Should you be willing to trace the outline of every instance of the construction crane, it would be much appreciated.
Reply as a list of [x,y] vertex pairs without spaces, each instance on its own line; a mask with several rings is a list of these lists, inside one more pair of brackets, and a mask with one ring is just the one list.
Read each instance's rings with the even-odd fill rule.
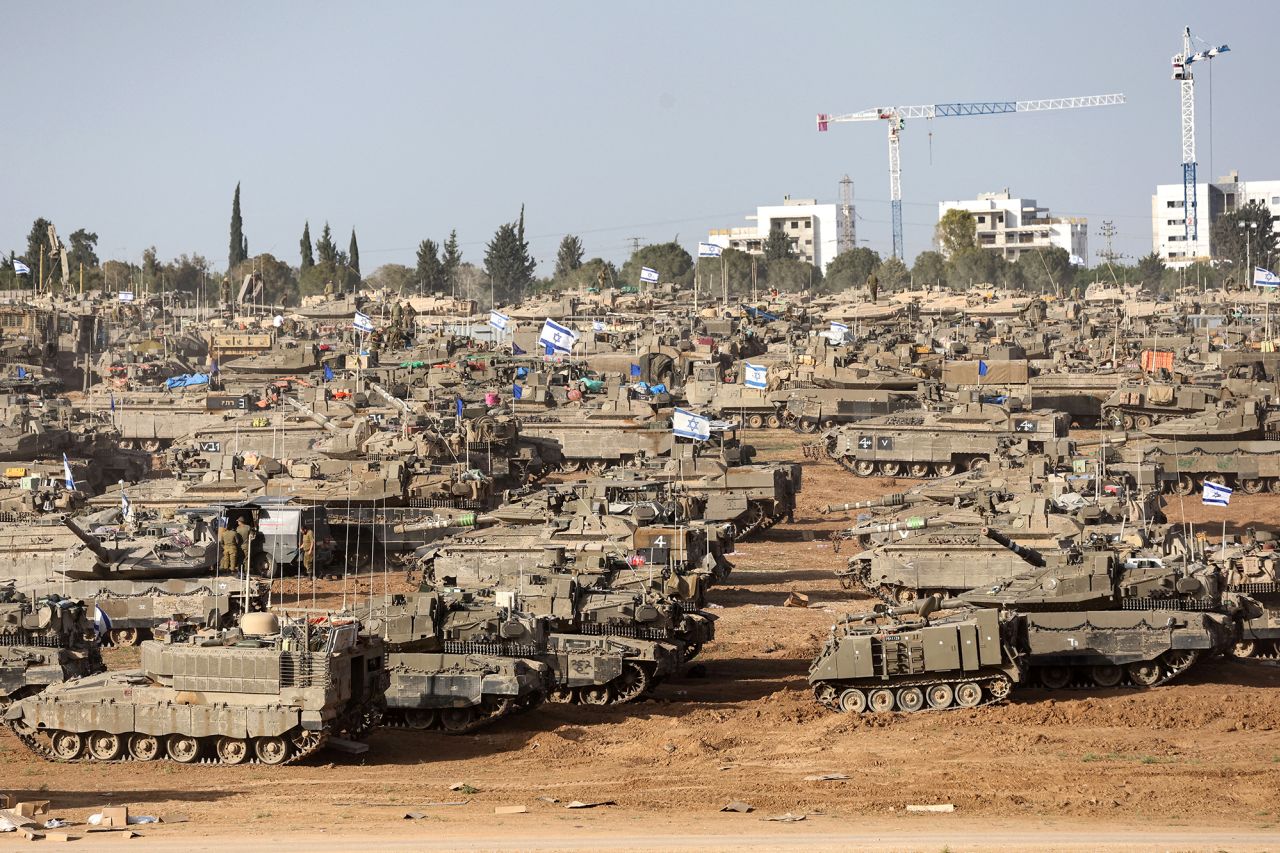
[[1185,240],[1190,242],[1198,240],[1198,223],[1196,191],[1195,110],[1194,78],[1189,66],[1197,62],[1207,61],[1231,49],[1226,44],[1199,51],[1192,51],[1192,38],[1190,27],[1185,27],[1183,35],[1183,51],[1172,58],[1173,71],[1172,79],[1180,81],[1181,95],[1180,107],[1181,117],[1181,136],[1184,200]]
[[986,115],[1080,108],[1124,104],[1125,96],[1120,94],[1020,101],[972,102],[876,108],[842,115],[817,114],[817,129],[821,132],[827,131],[830,123],[885,120],[888,127],[889,171],[894,255],[904,261],[902,217],[900,152],[900,137],[907,119]]

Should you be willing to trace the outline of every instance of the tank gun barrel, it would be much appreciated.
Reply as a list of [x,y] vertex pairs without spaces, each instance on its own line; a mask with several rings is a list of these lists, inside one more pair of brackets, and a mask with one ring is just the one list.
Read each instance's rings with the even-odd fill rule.
[[920,516],[914,516],[900,521],[861,525],[851,528],[844,533],[849,536],[857,536],[892,533],[900,531],[921,530],[930,527],[930,519]]
[[333,423],[333,419],[321,414],[317,412],[309,406],[291,397],[284,397],[285,400],[299,412],[310,420],[323,428],[327,431],[337,435],[340,431],[339,427]]
[[1010,551],[1029,564],[1037,568],[1044,568],[1045,560],[1042,554],[1035,549],[1020,545],[995,529],[988,527],[983,527],[981,531],[982,535]]
[[395,397],[381,385],[375,382],[370,382],[369,387],[376,393],[391,405],[405,415],[412,415],[416,414],[413,408],[405,401]]
[[78,526],[70,517],[63,518],[64,525],[92,551],[102,564],[110,565],[113,561],[111,552],[97,539]]
[[912,496],[904,492],[889,494],[869,500],[839,504],[830,504],[819,508],[819,513],[824,514],[878,507],[892,507],[905,505],[912,502]]

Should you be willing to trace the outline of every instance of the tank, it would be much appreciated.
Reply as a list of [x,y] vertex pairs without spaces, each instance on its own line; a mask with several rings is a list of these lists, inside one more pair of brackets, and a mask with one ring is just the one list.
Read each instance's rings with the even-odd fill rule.
[[368,624],[386,642],[388,675],[386,724],[419,729],[440,729],[453,734],[473,731],[515,712],[529,710],[542,703],[554,686],[551,668],[541,658],[546,657],[546,625],[529,615],[498,607],[461,594],[444,595],[428,590],[393,598],[386,606],[378,608]]
[[1215,441],[1230,440],[1235,441],[1274,440],[1280,437],[1275,424],[1269,420],[1263,402],[1254,398],[1243,398],[1218,402],[1195,414],[1169,419],[1142,430],[1148,437],[1164,441],[1174,440]]
[[0,706],[36,693],[51,685],[103,670],[91,607],[80,601],[57,595],[52,595],[31,599],[19,592],[11,584],[0,587]]
[[1168,420],[1201,413],[1218,401],[1219,393],[1217,388],[1206,386],[1196,386],[1178,382],[1153,382],[1146,383],[1123,383],[1102,402],[1101,419],[1103,424],[1115,430],[1136,430],[1145,432],[1155,425]]
[[332,735],[361,740],[381,719],[387,682],[384,648],[381,639],[364,634],[356,621],[325,618],[277,621],[264,613],[265,619],[230,632],[177,633],[165,641],[144,642],[140,670],[103,673],[68,681],[8,706],[3,720],[30,751],[50,761],[170,760],[188,765],[202,760],[231,765],[253,762],[274,766],[298,761],[317,753]]
[[944,414],[923,410],[872,418],[824,432],[818,445],[828,456],[859,476],[915,477],[950,476],[961,470],[976,470],[995,463],[1009,451],[1046,455],[1054,460],[1069,455],[1069,416],[1051,411],[1012,412],[1003,407],[986,403],[965,403]]

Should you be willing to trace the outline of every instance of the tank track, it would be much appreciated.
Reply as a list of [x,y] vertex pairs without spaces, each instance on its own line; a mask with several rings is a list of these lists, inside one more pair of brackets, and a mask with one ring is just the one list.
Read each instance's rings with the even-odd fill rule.
[[[839,705],[840,694],[847,689],[854,688],[862,690],[868,698],[873,691],[884,689],[894,693],[894,705],[889,711],[907,713],[916,713],[920,711],[946,711],[981,707],[1006,702],[1014,684],[1005,673],[990,673],[970,677],[938,678],[921,677],[906,678],[881,685],[858,686],[854,685],[837,685],[821,682],[814,685],[815,697],[819,703],[831,710],[844,714]],[[971,683],[982,687],[982,700],[972,705],[964,706],[958,704],[954,695],[956,687]],[[910,688],[920,688],[926,695],[925,703],[919,709],[907,710],[899,707],[898,697],[902,691]],[[951,687],[952,697],[948,705],[941,707],[930,707],[927,698],[929,689],[941,685]],[[874,713],[868,706],[862,713]]]
[[896,598],[897,589],[887,584],[872,584],[865,572],[851,569],[843,572],[837,571],[836,575],[843,589],[852,589],[856,588],[871,597],[878,599],[892,607],[904,603]]
[[[424,715],[417,724],[408,721],[413,709],[389,709],[384,712],[380,727],[403,730],[441,731],[449,735],[464,735],[486,728],[504,718],[529,711],[541,704],[546,698],[540,693],[522,700],[514,699],[499,699],[495,708],[486,708],[482,705],[475,705],[464,708],[423,709]],[[459,711],[465,713],[452,717],[447,723],[444,712]]]
[[748,537],[755,533],[769,529],[781,522],[785,516],[781,514],[770,516],[762,512],[759,518],[736,533],[734,537],[735,541],[743,541]]
[[[119,757],[104,761],[89,755],[84,746],[75,758],[68,759],[56,757],[49,746],[38,736],[35,730],[26,729],[13,721],[6,721],[7,725],[23,745],[32,753],[47,761],[55,763],[102,763],[117,764],[141,761],[130,754],[127,748],[123,749]],[[307,739],[302,746],[298,745],[297,736],[304,731],[300,728],[295,729],[285,736],[291,747],[291,754],[282,761],[270,766],[282,766],[296,763],[315,754],[326,745],[331,733],[327,726],[316,737]],[[222,765],[227,764],[215,755],[206,755],[186,764],[194,765]],[[262,763],[250,748],[247,758],[231,766],[239,766]],[[178,763],[169,758],[162,748],[154,760]],[[122,740],[129,738],[131,735],[121,735]],[[163,745],[164,736],[157,736]],[[201,738],[203,742],[213,738]]]
[[649,695],[661,680],[636,663],[637,670],[641,675],[637,681],[633,681],[626,693],[619,693],[619,688],[624,684],[622,675],[604,684],[588,685],[571,688],[557,688],[547,697],[549,702],[585,705],[620,705],[638,701]]
[[[1086,690],[1124,688],[1144,690],[1170,683],[1191,668],[1200,658],[1201,652],[1197,650],[1169,651],[1163,653],[1153,660],[1141,663],[1158,665],[1158,675],[1151,680],[1137,680],[1132,669],[1139,664],[1116,665],[1122,675],[1116,684],[1102,684],[1095,679],[1091,671],[1094,667],[1080,666],[1065,666],[1057,668],[1044,666],[1033,666],[1028,669],[1027,685],[1055,691],[1062,690]],[[1067,683],[1059,685],[1055,679],[1046,682],[1046,671],[1054,669],[1066,670]]]

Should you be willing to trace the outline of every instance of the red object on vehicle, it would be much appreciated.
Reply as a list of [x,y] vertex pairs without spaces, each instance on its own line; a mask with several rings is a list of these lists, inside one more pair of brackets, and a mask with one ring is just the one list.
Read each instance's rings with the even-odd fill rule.
[[641,555],[635,554],[628,557],[627,562],[631,567],[640,567],[646,565],[646,559]]

